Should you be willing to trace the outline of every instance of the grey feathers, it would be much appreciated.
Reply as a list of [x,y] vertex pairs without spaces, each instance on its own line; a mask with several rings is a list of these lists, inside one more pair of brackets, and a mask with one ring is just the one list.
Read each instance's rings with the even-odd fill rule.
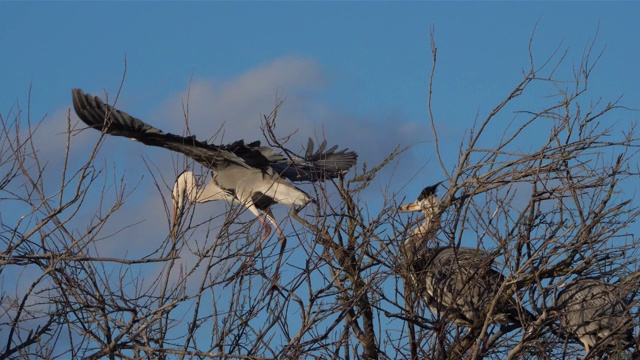
[[560,323],[565,331],[583,343],[588,352],[590,348],[600,343],[609,346],[626,348],[633,344],[633,319],[629,311],[630,307],[623,294],[618,286],[593,279],[574,280],[558,293],[555,304],[559,312]]
[[[399,207],[401,211],[421,211],[425,217],[423,223],[413,230],[410,237],[404,241],[403,250],[411,271],[410,277],[431,311],[457,324],[465,326],[473,326],[479,321],[484,321],[484,317],[488,315],[492,323],[521,325],[520,316],[514,297],[505,298],[499,291],[504,279],[503,275],[493,267],[494,257],[485,251],[473,248],[442,246],[430,246],[440,226],[441,202],[436,195],[436,190],[440,182],[423,189],[416,202]],[[486,313],[494,301],[498,303],[491,314]],[[529,318],[533,315],[522,311],[522,315]]]
[[187,155],[205,166],[214,169],[234,164],[247,168],[259,169],[265,172],[273,170],[281,176],[294,181],[318,181],[339,176],[356,164],[357,156],[355,152],[344,150],[337,151],[337,144],[326,151],[326,142],[322,143],[316,152],[313,152],[314,143],[310,140],[305,155],[300,157],[285,149],[288,156],[278,153],[271,148],[260,145],[260,141],[246,143],[242,140],[226,145],[215,145],[196,140],[195,136],[183,136],[166,133],[138,119],[103,102],[99,97],[86,94],[80,89],[72,89],[72,95],[74,109],[81,120],[91,127],[110,135],[122,136],[134,139],[147,145],[163,147]]
[[[424,286],[422,292],[428,305],[436,312],[457,324],[468,326],[473,326],[477,321],[482,320],[483,312],[487,310],[493,301],[498,300],[498,290],[503,280],[503,275],[492,267],[493,257],[485,251],[469,248],[440,247],[438,248],[422,249],[422,253],[416,257],[412,265],[414,273],[420,286]],[[517,309],[511,298],[506,303],[496,307],[495,311],[491,316],[494,322],[506,324],[512,323],[520,324]]]

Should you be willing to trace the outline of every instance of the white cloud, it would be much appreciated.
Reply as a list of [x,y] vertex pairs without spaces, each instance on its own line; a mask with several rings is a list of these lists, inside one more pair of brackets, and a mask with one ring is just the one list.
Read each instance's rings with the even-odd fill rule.
[[171,126],[174,132],[184,131],[185,125],[183,104],[188,100],[189,128],[192,134],[196,134],[200,140],[212,138],[215,143],[228,143],[238,139],[255,140],[263,138],[260,128],[263,114],[269,114],[273,109],[278,97],[285,100],[278,118],[278,131],[284,135],[299,129],[312,129],[311,119],[304,113],[310,102],[310,95],[319,91],[324,83],[319,66],[310,59],[294,57],[284,57],[250,70],[236,78],[225,82],[220,82],[198,78],[192,82],[190,87],[169,98],[161,108],[162,112],[156,116]]
[[[311,59],[290,56],[278,59],[250,70],[239,76],[226,82],[204,79],[197,79],[186,89],[168,98],[153,117],[161,120],[163,130],[180,134],[186,130],[183,102],[189,101],[189,130],[201,140],[212,138],[213,143],[227,143],[240,139],[265,141],[260,128],[262,114],[269,113],[273,108],[277,96],[285,100],[279,112],[276,131],[278,135],[283,136],[296,132],[288,146],[295,151],[301,150],[308,138],[321,139],[325,136],[330,145],[337,144],[359,152],[361,160],[374,164],[380,161],[398,145],[404,146],[431,140],[431,133],[425,120],[410,121],[399,109],[389,109],[388,113],[371,113],[366,116],[350,114],[347,110],[330,108],[321,97],[327,82],[319,65]],[[412,156],[410,152],[402,156]],[[429,160],[421,156],[422,161]]]

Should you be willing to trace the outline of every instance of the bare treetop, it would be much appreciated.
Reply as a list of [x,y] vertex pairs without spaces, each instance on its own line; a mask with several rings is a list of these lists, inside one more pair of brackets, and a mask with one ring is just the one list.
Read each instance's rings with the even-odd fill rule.
[[[147,187],[154,188],[167,213],[167,233],[143,243],[145,254],[132,256],[125,247],[118,256],[105,256],[96,244],[107,242],[138,244],[139,239],[123,235],[126,226],[116,220],[133,192],[122,174],[95,158],[104,147],[101,135],[82,163],[72,162],[68,149],[55,183],[43,180],[46,168],[33,135],[37,130],[20,111],[10,119],[1,118],[0,159],[0,203],[12,205],[18,213],[0,216],[0,282],[20,278],[20,286],[3,286],[0,296],[0,358],[227,358],[508,359],[628,357],[637,355],[636,340],[627,323],[637,321],[640,243],[630,229],[640,213],[630,190],[638,178],[637,152],[639,144],[634,122],[621,120],[630,115],[620,99],[593,99],[587,84],[600,56],[591,42],[572,67],[570,53],[559,50],[540,62],[533,52],[519,82],[505,89],[504,97],[485,114],[479,114],[462,138],[452,143],[441,138],[440,127],[446,119],[435,110],[437,46],[432,42],[433,64],[427,102],[437,164],[430,164],[430,179],[413,179],[419,188],[444,179],[439,186],[427,187],[415,203],[399,207],[401,183],[381,183],[379,177],[406,149],[403,143],[378,164],[355,164],[355,152],[310,143],[301,157],[284,147],[291,134],[277,134],[275,126],[279,104],[265,116],[263,130],[268,148],[256,142],[214,146],[191,137],[165,133],[76,89],[73,106],[84,122],[106,134],[124,136],[190,156],[206,171],[217,170],[211,185],[199,186],[200,179],[171,173],[180,180],[174,187],[175,220],[165,202],[172,184],[164,184],[162,170],[148,165]],[[615,288],[615,306],[601,306],[608,318],[595,321],[611,335],[582,331],[579,316],[592,314],[589,308],[571,301],[588,293],[569,284],[597,283],[591,302],[599,304]],[[220,199],[230,202],[223,213],[195,212],[188,199],[198,202]],[[307,207],[275,219],[268,206],[275,202]],[[265,219],[244,216],[247,207],[276,226],[280,240],[262,232]],[[249,170],[252,181],[236,178],[222,169],[232,167]],[[67,141],[70,150],[75,126],[68,116]],[[613,317],[625,320],[619,332],[609,326]],[[273,180],[265,190],[253,191],[264,177]],[[421,210],[421,217],[402,215],[400,210]],[[135,224],[137,232],[147,232],[150,223]],[[312,183],[294,185],[288,180]]]

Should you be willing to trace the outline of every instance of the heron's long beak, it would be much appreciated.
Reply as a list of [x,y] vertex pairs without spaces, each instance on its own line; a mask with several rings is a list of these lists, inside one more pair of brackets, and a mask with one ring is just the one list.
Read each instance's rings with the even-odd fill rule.
[[420,211],[422,210],[418,202],[414,202],[412,203],[400,206],[398,209],[400,212],[415,212]]

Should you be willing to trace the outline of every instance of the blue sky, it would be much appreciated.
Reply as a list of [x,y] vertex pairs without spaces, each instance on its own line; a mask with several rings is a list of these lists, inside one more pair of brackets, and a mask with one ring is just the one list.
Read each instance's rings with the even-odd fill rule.
[[[259,115],[270,112],[277,94],[285,98],[279,122],[281,134],[299,129],[289,146],[296,151],[311,136],[324,132],[329,142],[358,151],[361,161],[376,164],[397,145],[420,144],[401,157],[397,175],[386,178],[391,190],[412,200],[425,185],[444,179],[436,164],[426,108],[428,76],[432,64],[429,46],[429,31],[434,26],[438,51],[433,100],[434,115],[450,160],[454,160],[458,145],[476,117],[486,115],[522,79],[521,70],[528,68],[528,42],[537,23],[531,50],[540,62],[558,47],[569,50],[562,77],[571,77],[571,65],[579,63],[584,48],[596,35],[596,49],[607,47],[592,77],[590,98],[615,99],[624,94],[622,105],[640,109],[640,49],[638,45],[640,2],[277,2],[1,2],[0,11],[0,113],[6,119],[19,107],[25,112],[31,88],[30,111],[32,122],[44,120],[37,138],[43,157],[55,168],[61,164],[65,140],[66,115],[71,105],[70,90],[77,87],[101,96],[105,90],[114,96],[122,78],[126,56],[127,72],[118,107],[166,131],[180,133],[185,130],[182,103],[191,82],[190,128],[200,139],[207,139],[220,129],[225,131],[214,140],[226,143],[240,138],[261,139]],[[122,210],[121,220],[136,225],[126,230],[123,236],[157,230],[150,238],[166,236],[166,220],[160,198],[144,165],[144,158],[159,163],[159,171],[170,183],[180,170],[179,157],[120,138],[109,138],[102,147],[101,160],[118,175],[124,174],[129,184],[140,186]],[[97,133],[86,131],[75,137],[71,153],[80,155],[97,140]],[[617,113],[621,123],[639,119],[638,112]],[[110,245],[106,256],[122,256],[122,247]],[[201,211],[220,212],[224,205],[207,205]],[[533,105],[542,100],[533,94],[522,101]],[[370,202],[380,204],[380,197],[372,190]]]
[[[342,142],[359,150],[365,160],[375,161],[399,142],[430,141],[431,133],[411,131],[411,136],[389,136],[388,128],[425,125],[427,78],[430,68],[429,29],[435,27],[439,58],[435,80],[434,113],[442,127],[453,125],[452,141],[459,142],[463,131],[470,127],[476,114],[485,114],[509,92],[528,63],[527,44],[537,21],[533,50],[540,61],[559,46],[570,49],[567,64],[578,63],[584,45],[599,31],[596,45],[607,49],[590,83],[595,95],[613,99],[624,93],[624,102],[632,107],[640,97],[637,37],[640,26],[634,17],[640,5],[635,3],[564,2],[560,3],[454,2],[264,2],[166,2],[158,3],[134,2],[9,2],[0,4],[0,45],[6,50],[0,70],[0,112],[6,115],[16,100],[24,107],[31,86],[31,111],[34,120],[53,115],[70,106],[70,89],[77,86],[94,93],[117,91],[127,57],[127,74],[120,107],[150,123],[164,126],[174,121],[183,124],[183,118],[164,118],[168,108],[181,108],[182,96],[191,79],[210,92],[190,105],[198,116],[191,119],[192,126],[206,122],[225,127],[228,141],[261,136],[234,124],[235,120],[259,122],[259,114],[268,112],[277,93],[286,98],[282,123],[298,115],[306,119],[299,124],[316,129],[353,123],[352,135]],[[376,144],[377,156],[367,157],[367,147]],[[376,135],[363,131],[371,125],[381,128]],[[344,131],[328,138],[340,144]],[[234,97],[230,88],[245,80]],[[178,132],[184,128],[167,125],[166,131]],[[301,128],[301,143],[311,129]],[[201,137],[211,136],[193,131]]]
[[535,22],[539,21],[534,50],[542,56],[560,44],[579,51],[600,25],[599,44],[608,46],[599,75],[610,80],[600,90],[637,95],[638,70],[632,65],[637,56],[634,39],[640,28],[633,16],[640,5],[633,3],[598,3],[594,2],[532,3],[356,2],[246,3],[170,2],[157,3],[93,2],[32,3],[10,2],[1,4],[2,45],[6,50],[2,65],[0,94],[5,102],[24,96],[29,85],[33,85],[34,105],[49,113],[69,102],[67,88],[80,86],[90,89],[115,89],[119,82],[125,53],[129,62],[125,96],[135,96],[141,111],[155,107],[169,95],[184,88],[189,78],[228,81],[252,69],[285,56],[308,58],[317,63],[325,81],[319,95],[327,105],[358,114],[401,111],[411,118],[423,118],[426,76],[430,66],[428,28],[435,25],[439,51],[438,96],[444,112],[454,108],[446,105],[464,100],[464,105],[455,107],[474,111],[503,94],[505,86],[512,83],[527,60],[526,46]]

